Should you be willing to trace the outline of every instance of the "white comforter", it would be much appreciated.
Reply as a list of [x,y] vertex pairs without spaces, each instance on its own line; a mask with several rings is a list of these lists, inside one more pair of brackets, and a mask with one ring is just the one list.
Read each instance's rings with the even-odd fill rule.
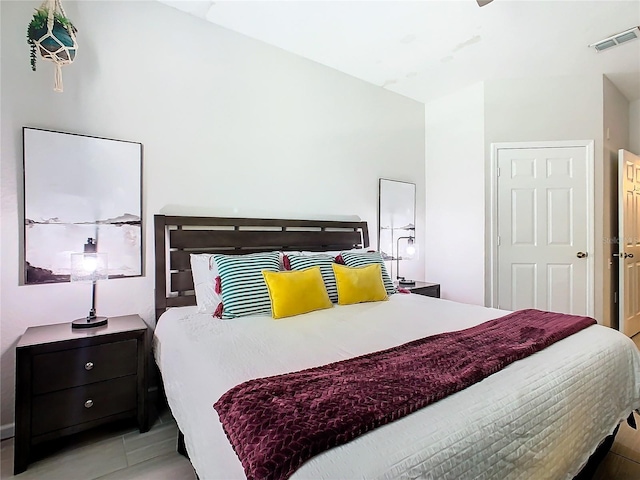
[[[640,354],[631,340],[618,332],[602,326],[592,326],[508,367],[478,383],[410,415],[317,456],[305,463],[291,478],[335,479],[358,478],[502,479],[571,479],[582,467],[603,438],[634,409],[640,408]],[[259,316],[223,321],[196,312],[194,306],[171,309],[162,316],[155,331],[155,356],[162,373],[169,405],[185,438],[190,459],[201,480],[244,478],[243,469],[223,431],[213,404],[226,390],[248,379],[303,369],[398,345],[427,335],[466,328],[503,315],[507,312],[415,295],[396,295],[384,302],[345,306],[280,320]]]

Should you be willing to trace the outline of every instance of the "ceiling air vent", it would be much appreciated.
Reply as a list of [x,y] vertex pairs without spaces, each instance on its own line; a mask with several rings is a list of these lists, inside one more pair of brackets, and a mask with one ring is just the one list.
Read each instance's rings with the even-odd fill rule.
[[634,27],[627,30],[616,34],[594,43],[588,46],[595,48],[595,50],[599,52],[635,39],[640,38],[640,27]]

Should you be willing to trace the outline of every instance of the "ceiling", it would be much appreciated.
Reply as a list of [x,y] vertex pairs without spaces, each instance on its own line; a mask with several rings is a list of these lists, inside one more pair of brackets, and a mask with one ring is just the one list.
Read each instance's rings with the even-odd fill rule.
[[503,78],[606,74],[630,101],[640,99],[640,39],[599,53],[587,45],[640,24],[640,0],[557,1],[496,0],[480,9],[475,0],[369,1],[195,1],[159,0],[165,3],[226,28],[233,30],[419,101],[425,102],[480,81]]

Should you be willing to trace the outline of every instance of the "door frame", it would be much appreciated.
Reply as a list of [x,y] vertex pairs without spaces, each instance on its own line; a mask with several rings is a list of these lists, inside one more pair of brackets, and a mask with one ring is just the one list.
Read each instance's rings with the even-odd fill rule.
[[595,269],[595,212],[594,181],[595,165],[594,140],[577,140],[575,141],[548,141],[526,142],[507,142],[491,143],[490,174],[490,206],[489,210],[490,236],[490,243],[486,246],[485,250],[489,260],[490,268],[489,277],[490,307],[497,308],[498,302],[498,287],[497,283],[498,259],[497,245],[498,229],[498,183],[497,166],[499,150],[530,148],[582,147],[586,148],[587,158],[587,250],[589,254],[587,258],[587,315],[593,317],[595,309],[595,293],[594,289]]

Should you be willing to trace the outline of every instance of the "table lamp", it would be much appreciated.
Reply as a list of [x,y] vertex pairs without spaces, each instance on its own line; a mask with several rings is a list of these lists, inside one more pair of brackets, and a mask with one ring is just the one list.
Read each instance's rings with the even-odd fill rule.
[[92,301],[91,308],[87,317],[77,319],[72,322],[72,328],[91,328],[106,325],[108,321],[108,317],[102,316],[96,316],[95,302],[96,292],[96,281],[108,279],[107,253],[97,253],[97,245],[93,238],[88,238],[87,242],[84,246],[84,253],[71,253],[71,282],[92,282]]
[[[417,245],[415,244],[415,240],[413,236],[404,236],[397,239],[396,272],[399,287],[400,286],[415,286],[415,280],[406,279],[402,276],[400,276],[400,272],[399,267],[400,263],[400,259],[412,259],[417,252]],[[402,256],[400,250],[400,240],[407,240],[407,244],[404,251]]]

